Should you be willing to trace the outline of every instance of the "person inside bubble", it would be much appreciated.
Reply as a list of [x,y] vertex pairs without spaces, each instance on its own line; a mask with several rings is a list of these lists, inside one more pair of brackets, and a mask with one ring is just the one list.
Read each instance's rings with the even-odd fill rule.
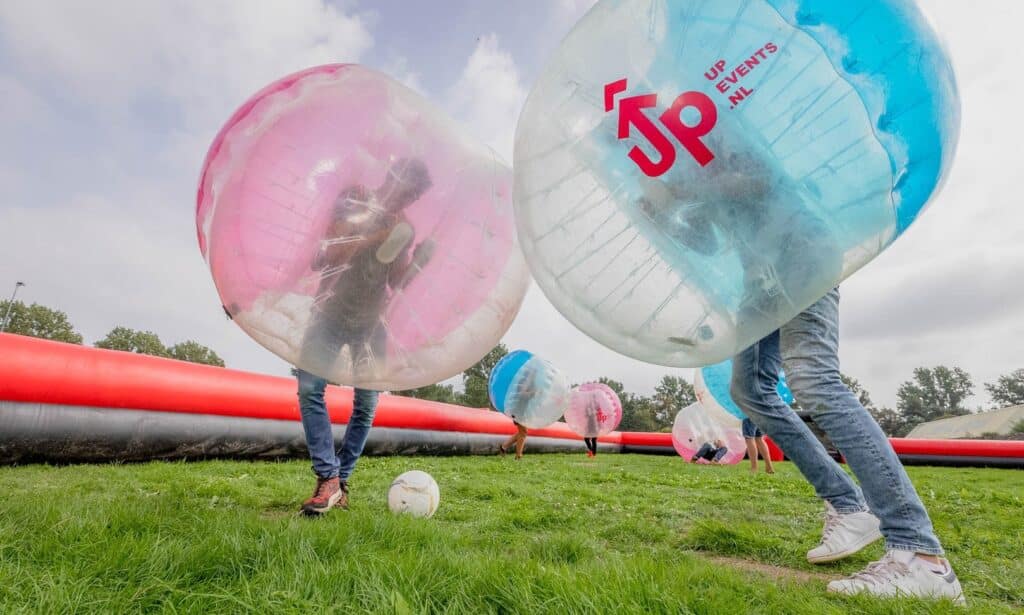
[[704,442],[695,454],[691,458],[691,463],[697,463],[699,459],[712,464],[720,464],[722,459],[729,452],[723,440],[717,437],[712,443]]
[[[513,447],[515,451],[515,460],[520,460],[523,456],[528,430],[526,426],[519,422],[520,415],[528,415],[539,401],[540,397],[537,384],[539,369],[528,367],[516,385],[516,392],[514,400],[514,408],[509,408],[509,414],[516,429],[516,433],[499,446],[499,454],[503,456]],[[522,409],[521,413],[518,408]]]
[[594,395],[588,395],[585,408],[586,428],[587,435],[584,439],[588,457],[595,457],[597,452],[597,435],[600,430],[600,422],[604,417],[599,403]]
[[301,513],[312,516],[321,515],[335,507],[348,508],[348,480],[361,454],[370,431],[378,399],[378,391],[355,388],[351,414],[340,450],[335,450],[331,421],[325,403],[326,375],[330,374],[343,349],[348,348],[354,376],[362,369],[368,376],[384,357],[386,334],[383,319],[389,290],[394,291],[407,285],[432,256],[433,246],[429,238],[409,251],[415,234],[403,211],[421,197],[432,184],[425,163],[416,159],[401,159],[390,165],[386,178],[378,189],[371,191],[362,186],[345,187],[336,198],[326,232],[311,267],[320,273],[320,283],[304,335],[299,362],[301,368],[296,369],[300,415],[317,483],[313,495],[302,504]]
[[[665,179],[642,179],[643,196],[636,200],[637,208],[682,248],[719,261],[723,267],[734,257],[742,273],[742,287],[735,290],[707,288],[704,294],[710,297],[740,295],[734,323],[742,338],[744,328],[757,329],[764,320],[775,321],[781,311],[796,310],[815,298],[815,292],[840,275],[843,257],[831,237],[827,225],[807,207],[798,190],[772,170],[766,154],[758,153],[751,145],[738,150],[725,137],[708,138],[709,147],[716,153],[715,159],[702,169],[670,172]],[[699,338],[670,338],[678,343],[691,346],[712,338],[715,333],[700,328]],[[722,276],[706,276],[710,283],[722,284]],[[719,316],[729,310],[718,309]]]
[[304,335],[299,363],[305,370],[328,375],[347,346],[351,357],[353,374],[369,374],[384,359],[386,335],[383,319],[389,293],[407,285],[432,257],[434,246],[429,237],[410,250],[415,232],[403,212],[431,187],[431,179],[426,165],[417,158],[403,158],[392,163],[381,186],[374,191],[358,185],[344,187],[336,198],[325,234],[311,267],[320,274],[320,282],[311,311],[311,318]]

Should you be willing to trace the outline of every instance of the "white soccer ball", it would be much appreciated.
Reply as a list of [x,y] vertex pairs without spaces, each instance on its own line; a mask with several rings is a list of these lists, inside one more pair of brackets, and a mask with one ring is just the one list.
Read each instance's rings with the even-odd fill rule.
[[423,471],[413,470],[399,475],[392,483],[388,492],[388,504],[391,511],[396,514],[407,513],[417,517],[429,518],[436,512],[440,497],[439,488],[433,477]]

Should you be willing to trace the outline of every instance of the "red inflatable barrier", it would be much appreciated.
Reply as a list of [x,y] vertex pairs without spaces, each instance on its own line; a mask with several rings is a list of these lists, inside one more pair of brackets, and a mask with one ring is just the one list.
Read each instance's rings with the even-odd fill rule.
[[[299,420],[295,380],[136,354],[72,345],[15,335],[0,334],[0,400],[44,403],[57,405],[131,409],[268,419]],[[374,426],[474,433],[512,434],[515,430],[510,420],[502,414],[483,409],[473,409],[392,395],[381,396],[374,422]],[[330,386],[325,395],[333,423],[346,423],[351,413],[353,392],[351,388]],[[581,439],[564,424],[558,423],[547,428],[529,431],[534,435],[559,438]],[[618,443],[618,433],[601,438],[601,442]]]
[[[256,419],[300,420],[294,380],[125,352],[98,349],[11,335],[0,335],[0,399],[11,401],[29,401],[63,405],[152,410],[233,416]],[[475,409],[394,395],[383,395],[380,400],[374,422],[374,426],[474,433],[510,434],[516,431],[505,415],[484,409]],[[352,410],[352,391],[349,387],[328,387],[326,396],[332,423],[347,423]],[[562,423],[545,429],[529,431],[532,435],[580,439]],[[610,434],[601,441],[617,443],[617,434]]]
[[[68,407],[166,412],[237,418],[299,421],[295,380],[130,353],[98,349],[0,333],[0,402]],[[392,395],[382,395],[373,425],[385,428],[466,434],[504,435],[514,433],[514,426],[506,416],[486,409],[473,409]],[[893,447],[906,463],[980,464],[1024,467],[1024,441],[891,439]],[[670,453],[673,449],[670,433],[612,432],[599,441],[628,451]],[[330,386],[325,394],[333,423],[346,423],[351,413],[352,389]],[[530,430],[531,435],[562,441],[581,439],[562,422],[544,429]],[[782,452],[769,440],[769,447],[773,460],[783,459]]]
[[1024,442],[1018,441],[992,440],[946,440],[924,439],[891,438],[890,441],[895,451],[899,454],[913,454],[928,455],[941,454],[957,457],[1019,457],[1024,456]]

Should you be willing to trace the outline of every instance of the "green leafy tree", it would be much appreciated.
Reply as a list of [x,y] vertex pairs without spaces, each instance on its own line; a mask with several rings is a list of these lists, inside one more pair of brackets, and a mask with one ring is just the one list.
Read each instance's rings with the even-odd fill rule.
[[458,398],[458,403],[472,408],[482,408],[491,406],[488,390],[488,383],[491,372],[496,364],[508,353],[508,349],[503,343],[499,343],[493,348],[478,362],[463,372],[463,377],[464,392]]
[[868,411],[875,419],[885,434],[890,437],[903,437],[912,429],[912,425],[910,425],[902,414],[896,410],[886,407],[879,408],[871,407],[867,407]]
[[900,412],[886,407],[876,407],[868,391],[856,379],[845,374],[841,374],[842,381],[857,397],[861,405],[865,407],[882,429],[887,436],[894,437],[901,437],[906,435],[911,428]]
[[156,334],[150,331],[139,331],[126,327],[119,326],[111,330],[106,337],[95,344],[96,348],[110,349],[162,357],[169,357],[169,352]]
[[902,383],[897,392],[897,410],[906,422],[907,431],[921,423],[945,417],[969,414],[969,410],[963,406],[964,402],[973,392],[973,383],[969,374],[958,367],[937,366],[933,368],[915,368],[913,380]]
[[167,352],[170,357],[178,360],[220,367],[224,367],[225,363],[213,350],[192,340],[178,343],[168,349]]
[[654,415],[654,419],[660,428],[671,426],[678,411],[696,402],[696,398],[693,386],[682,377],[669,375],[665,375],[655,389],[654,395],[651,399]]
[[[664,429],[664,424],[659,422],[656,417],[655,402],[650,398],[626,392],[622,383],[602,376],[598,381],[607,385],[618,395],[622,404],[623,414],[619,429],[626,431],[659,431]],[[669,430],[674,417],[674,413],[667,423]]]
[[1018,369],[1010,373],[999,376],[996,382],[992,383],[986,383],[984,386],[995,404],[1000,407],[1019,405],[1024,404],[1024,369]]
[[396,393],[403,396],[426,400],[453,404],[460,402],[452,384],[432,384],[426,386],[399,392]]
[[0,323],[10,309],[9,320],[4,332],[75,344],[81,344],[83,340],[82,336],[74,328],[65,312],[34,303],[29,306],[20,301],[11,302],[6,300],[0,302]]
[[655,403],[651,398],[626,392],[622,397],[623,407],[623,418],[618,429],[626,431],[639,431],[652,432],[670,430],[672,422],[668,421],[667,425],[658,420]]
[[875,408],[868,391],[854,378],[842,373],[840,375],[842,381],[854,394],[858,399],[862,406],[871,411]]

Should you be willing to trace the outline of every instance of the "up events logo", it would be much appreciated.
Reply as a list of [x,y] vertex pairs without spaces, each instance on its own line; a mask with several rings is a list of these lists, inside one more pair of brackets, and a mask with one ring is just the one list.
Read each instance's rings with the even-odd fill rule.
[[[676,163],[677,149],[669,135],[674,138],[701,167],[706,166],[716,157],[702,139],[714,129],[719,117],[718,106],[710,96],[697,90],[681,93],[657,119],[668,135],[642,110],[659,107],[657,93],[642,94],[616,99],[629,88],[627,79],[623,78],[604,85],[604,108],[606,113],[611,112],[618,106],[617,136],[619,140],[630,138],[635,128],[659,155],[656,161],[635,144],[627,155],[648,177],[657,177],[667,172]],[[715,83],[715,89],[728,97],[730,111],[754,93],[754,89],[739,85],[741,81],[779,49],[770,41],[727,73],[725,60],[717,60],[704,75],[706,79]],[[694,108],[699,115],[699,119],[693,126],[683,122],[682,115],[687,108]]]

